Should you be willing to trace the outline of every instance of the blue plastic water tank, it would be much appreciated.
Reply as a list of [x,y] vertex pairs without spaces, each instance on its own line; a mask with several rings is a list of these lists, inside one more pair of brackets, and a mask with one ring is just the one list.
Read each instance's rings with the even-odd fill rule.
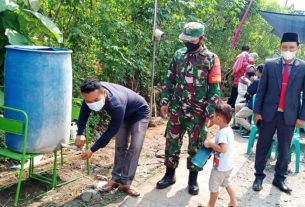
[[[26,111],[29,118],[29,126],[27,144],[27,152],[34,153],[42,153],[54,151],[61,143],[67,143],[69,139],[69,135],[71,119],[72,95],[72,70],[71,55],[72,51],[67,49],[36,46],[17,46],[11,45],[6,47],[6,53],[4,75],[4,105]],[[6,145],[10,150],[21,152],[23,142],[22,137],[11,134],[6,134]],[[15,113],[6,111],[5,116],[9,118],[13,118],[22,119],[22,116]]]

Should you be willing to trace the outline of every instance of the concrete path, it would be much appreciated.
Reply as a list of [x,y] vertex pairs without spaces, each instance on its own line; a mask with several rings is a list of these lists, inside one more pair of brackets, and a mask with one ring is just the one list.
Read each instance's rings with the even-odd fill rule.
[[[125,207],[190,207],[196,207],[200,203],[206,203],[209,197],[208,182],[212,165],[212,159],[209,160],[205,166],[202,172],[200,172],[198,178],[198,182],[200,187],[200,191],[199,195],[195,196],[189,195],[187,190],[188,176],[188,171],[186,168],[186,156],[183,156],[176,172],[176,177],[177,183],[166,189],[158,190],[155,187],[157,182],[163,177],[163,173],[157,175],[148,180],[147,183],[143,184],[139,189],[141,193],[141,196],[137,198],[127,197],[124,201],[119,204],[113,204],[108,207],[120,206]],[[245,155],[247,144],[247,139],[242,138],[236,134],[235,139],[235,157],[238,158],[235,163],[235,167],[233,171],[232,178],[237,173],[246,161],[248,157]]]

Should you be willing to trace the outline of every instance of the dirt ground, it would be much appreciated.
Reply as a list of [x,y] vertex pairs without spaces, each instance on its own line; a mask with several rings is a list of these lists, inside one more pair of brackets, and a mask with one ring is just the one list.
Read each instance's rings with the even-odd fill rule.
[[[67,185],[60,187],[41,196],[36,196],[44,192],[51,189],[44,185],[34,181],[23,182],[21,194],[21,202],[20,206],[41,207],[57,207],[61,206],[68,207],[101,207],[110,204],[117,206],[127,195],[117,190],[102,194],[91,200],[87,203],[81,201],[82,192],[95,187],[98,183],[110,178],[114,154],[114,141],[112,140],[108,146],[94,154],[91,160],[91,175],[83,177]],[[278,191],[271,185],[275,161],[272,159],[266,170],[267,178],[265,182],[263,191],[259,193],[253,192],[251,188],[253,180],[253,171],[254,155],[252,154],[237,174],[232,178],[232,182],[236,190],[240,206],[246,207],[259,206],[292,207],[301,207],[305,206],[305,192],[302,186],[305,186],[304,140],[302,138],[302,161],[300,167],[300,173],[294,174],[294,159],[290,165],[291,172],[288,177],[287,181],[289,185],[294,191],[292,196],[276,193]],[[147,132],[136,176],[133,185],[139,188],[150,178],[157,173],[163,174],[163,167],[164,147],[165,141],[163,136],[165,128],[165,124],[150,128]],[[79,159],[79,153],[69,150],[65,150],[65,163],[63,167],[59,168],[59,181],[69,180],[75,177],[85,175],[85,171],[86,167],[85,162]],[[0,187],[13,180],[17,180],[15,170],[10,170],[9,167],[12,163],[0,161]],[[16,185],[0,192],[0,207],[12,207]],[[221,192],[218,204],[218,206],[226,206],[229,199],[225,192]],[[186,154],[187,141],[184,142],[182,150],[182,154]],[[51,169],[51,165],[47,164],[37,169]],[[209,134],[209,137],[214,136],[216,129],[215,126]],[[237,156],[236,161],[239,161]]]
[[[49,187],[34,181],[27,181],[22,184],[21,198],[20,199],[21,203],[20,206],[42,207],[69,206],[69,204],[73,205],[73,200],[78,200],[83,190],[92,188],[100,181],[104,181],[110,177],[114,155],[114,140],[112,140],[107,147],[94,154],[90,161],[91,175],[89,176],[85,176],[67,185],[60,187],[53,191],[48,192],[46,195],[40,196],[38,195],[50,189]],[[165,140],[163,136],[165,128],[165,124],[150,128],[147,132],[138,167],[136,177],[133,183],[134,186],[137,186],[156,173],[159,167],[163,165],[164,148]],[[78,152],[71,151],[66,149],[64,158],[65,162],[63,166],[59,168],[59,181],[65,181],[84,175],[86,167],[85,162],[79,159],[80,156]],[[5,161],[0,161],[0,187],[1,187],[13,181],[17,181],[17,171],[9,168],[12,163]],[[118,201],[124,198],[125,194],[118,191],[114,191],[102,194],[100,199],[87,204],[81,204],[84,206],[104,206],[115,201]],[[14,185],[7,189],[0,191],[0,207],[8,207],[13,206],[13,202],[15,193],[16,185]],[[39,169],[51,169],[51,163],[37,168]],[[186,153],[184,149],[182,153]],[[50,157],[48,154],[46,158]]]

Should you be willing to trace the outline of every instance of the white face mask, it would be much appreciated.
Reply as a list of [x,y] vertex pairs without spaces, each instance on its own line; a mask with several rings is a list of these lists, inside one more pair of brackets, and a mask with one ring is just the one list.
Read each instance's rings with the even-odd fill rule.
[[289,51],[281,51],[281,53],[282,57],[286,60],[293,60],[291,59],[295,58],[296,54],[296,51],[293,52]]
[[105,100],[103,97],[102,99],[96,102],[92,103],[86,103],[90,109],[97,112],[101,110],[105,104]]

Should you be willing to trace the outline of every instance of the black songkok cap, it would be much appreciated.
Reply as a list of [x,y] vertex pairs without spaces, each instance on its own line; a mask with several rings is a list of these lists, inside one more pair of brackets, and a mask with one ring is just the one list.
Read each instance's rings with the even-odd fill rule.
[[281,40],[281,44],[283,42],[295,42],[299,43],[299,41],[298,34],[296,33],[284,33]]

